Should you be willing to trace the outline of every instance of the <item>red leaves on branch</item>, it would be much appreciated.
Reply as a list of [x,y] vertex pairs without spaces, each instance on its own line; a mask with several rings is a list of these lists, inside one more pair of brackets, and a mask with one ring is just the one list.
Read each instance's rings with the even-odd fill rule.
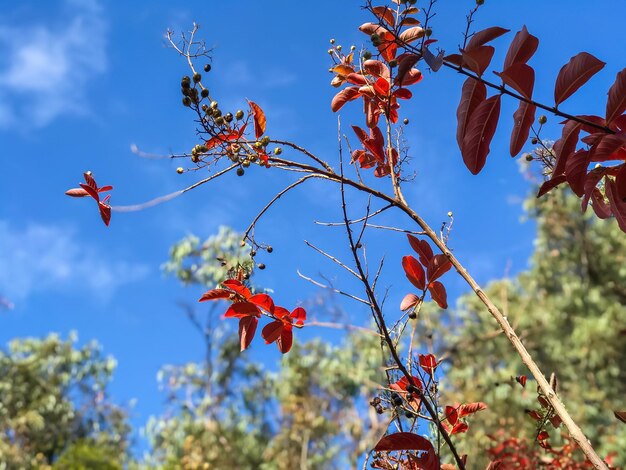
[[520,375],[515,378],[515,379],[517,382],[521,384],[521,386],[525,388],[526,383],[527,381],[527,377],[524,375]]
[[557,77],[554,93],[554,99],[557,106],[575,92],[583,85],[594,75],[604,67],[605,63],[590,54],[585,52],[581,52],[570,59],[568,63],[562,67]]
[[283,354],[287,353],[291,348],[293,340],[293,335],[292,331],[294,323],[299,326],[303,325],[306,318],[306,313],[304,309],[300,307],[296,308],[290,313],[288,310],[281,307],[276,307],[274,312],[275,320],[267,325],[263,328],[262,335],[267,344],[276,342],[279,349]]
[[487,405],[482,402],[476,402],[465,404],[445,407],[445,414],[441,421],[443,426],[450,435],[464,433],[469,429],[469,425],[461,419],[482,410],[487,409]]
[[277,342],[280,352],[285,353],[291,349],[293,338],[292,329],[294,325],[301,327],[306,319],[306,313],[304,309],[299,307],[290,312],[282,307],[275,306],[273,299],[265,293],[253,294],[239,279],[229,279],[221,283],[224,288],[211,289],[203,294],[199,302],[214,300],[228,300],[232,302],[224,314],[224,318],[239,318],[239,334],[241,351],[247,349],[255,335],[259,319],[263,313],[275,320],[264,327],[262,334],[267,343]]
[[110,199],[110,194],[103,198],[105,199],[100,200],[100,193],[109,191],[114,188],[111,186],[98,187],[91,173],[92,172],[85,172],[84,175],[85,183],[80,183],[80,188],[73,188],[66,191],[65,194],[72,197],[85,197],[89,196],[93,198],[98,205],[99,212],[102,219],[106,226],[109,225],[111,217],[111,206],[107,203]]
[[[418,239],[412,235],[407,235],[410,244],[419,256],[419,261],[412,256],[405,256],[402,260],[402,265],[408,279],[414,286],[423,291],[428,290],[433,300],[443,309],[447,309],[447,295],[446,290],[442,283],[437,280],[451,268],[452,264],[448,258],[442,254],[434,255],[432,249],[426,241]],[[402,302],[401,309],[403,310],[414,307],[420,301],[417,296],[410,297],[407,295]]]
[[[421,405],[421,398],[413,393],[409,393],[408,388],[410,387],[410,383],[406,377],[402,377],[401,379],[390,385],[390,389],[394,390],[405,399],[407,403],[411,405],[415,411],[418,411]],[[421,381],[418,377],[412,376],[413,383],[418,390],[423,390],[423,385]]]

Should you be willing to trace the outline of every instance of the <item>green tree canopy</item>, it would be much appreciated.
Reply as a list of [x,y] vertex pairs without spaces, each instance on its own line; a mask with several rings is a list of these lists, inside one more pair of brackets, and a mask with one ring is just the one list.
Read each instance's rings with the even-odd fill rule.
[[[565,397],[573,418],[579,422],[603,455],[619,450],[621,455],[616,462],[625,465],[626,426],[615,419],[612,410],[623,409],[626,390],[626,239],[612,221],[602,221],[593,215],[580,213],[579,200],[567,191],[554,191],[550,198],[528,201],[528,212],[537,223],[538,232],[530,268],[517,276],[491,282],[485,290],[492,299],[499,299],[499,306],[519,333],[523,342],[542,369],[556,374],[559,390]],[[525,410],[539,408],[535,384],[530,379],[524,389],[512,378],[528,372],[501,333],[493,327],[491,319],[476,296],[468,294],[460,299],[457,306],[436,321],[435,336],[441,339],[441,353],[447,356],[447,366],[441,388],[448,401],[485,401],[491,409],[475,417],[467,438],[466,449],[472,455],[484,453],[479,450],[494,445],[487,436],[504,427],[507,435],[528,437],[532,443],[537,431],[536,423],[525,414]],[[560,432],[549,427],[550,436],[557,436]]]
[[[97,343],[93,342],[80,347],[76,346],[76,336],[72,334],[68,340],[63,340],[54,333],[43,339],[30,338],[13,340],[6,351],[0,351],[0,462],[7,468],[42,468],[66,460],[63,453],[70,452],[76,454],[79,449],[73,446],[80,446],[83,455],[90,449],[100,455],[105,455],[110,468],[119,468],[127,454],[129,428],[125,411],[107,400],[107,385],[116,364],[114,359],[103,356]],[[70,468],[65,465],[57,468]]]

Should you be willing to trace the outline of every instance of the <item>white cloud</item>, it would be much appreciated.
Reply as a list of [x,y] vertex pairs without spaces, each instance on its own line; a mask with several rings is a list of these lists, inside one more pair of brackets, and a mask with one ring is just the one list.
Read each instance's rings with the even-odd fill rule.
[[145,277],[149,271],[147,266],[120,260],[116,261],[101,253],[92,246],[88,246],[80,242],[73,231],[64,227],[35,224],[30,224],[22,228],[15,228],[5,221],[0,220],[0,294],[14,302],[24,299],[30,294],[54,290],[64,292],[77,291],[85,291],[104,300],[113,294],[118,287]]
[[106,25],[100,5],[94,0],[64,0],[60,15],[44,24],[0,24],[0,53],[3,57],[3,65],[0,71],[0,127],[17,127],[28,123],[29,127],[43,127],[59,116],[66,114],[86,114],[85,98],[89,80],[95,75],[104,72],[106,68]]

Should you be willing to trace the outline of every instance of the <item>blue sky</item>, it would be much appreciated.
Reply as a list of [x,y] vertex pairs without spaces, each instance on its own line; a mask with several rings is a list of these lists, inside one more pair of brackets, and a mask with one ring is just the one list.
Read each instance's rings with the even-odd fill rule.
[[[113,184],[112,204],[133,204],[180,189],[201,177],[195,173],[176,175],[177,161],[140,159],[130,151],[131,144],[151,153],[187,152],[195,145],[193,115],[180,103],[179,80],[189,70],[162,39],[166,29],[188,30],[194,20],[202,26],[199,34],[215,49],[209,87],[224,109],[240,109],[248,98],[262,105],[268,118],[268,134],[275,138],[293,140],[336,163],[336,117],[330,111],[328,40],[332,37],[346,48],[368,39],[356,28],[368,19],[357,1],[320,0],[299,5],[284,0],[225,2],[188,1],[117,2],[100,0],[27,0],[0,3],[0,295],[15,305],[0,316],[0,344],[16,337],[77,330],[82,341],[96,339],[120,362],[112,386],[113,398],[121,402],[138,399],[132,413],[136,426],[161,409],[163,398],[157,390],[156,373],[162,364],[201,360],[201,342],[176,304],[181,300],[194,302],[201,292],[181,289],[174,280],[164,278],[160,269],[173,242],[190,233],[209,237],[223,223],[242,230],[271,196],[292,180],[271,170],[249,171],[245,177],[228,176],[177,199],[141,212],[114,215],[110,228],[103,226],[92,203],[68,198],[62,193],[82,180],[82,171],[91,170],[100,184]],[[505,99],[500,123],[485,170],[475,178],[464,168],[455,140],[455,112],[463,79],[445,69],[435,74],[425,72],[425,79],[413,89],[415,99],[400,112],[411,121],[406,131],[417,179],[404,192],[416,210],[437,228],[451,210],[456,217],[450,245],[480,283],[524,269],[532,249],[533,224],[522,222],[521,202],[531,189],[507,151],[513,103]],[[494,2],[487,0],[475,23],[476,29],[496,25],[518,30],[523,24],[542,41],[531,63],[538,70],[534,97],[549,102],[558,69],[579,51],[588,51],[607,63],[606,68],[561,108],[581,114],[602,114],[607,91],[624,62],[622,31],[626,2],[598,1],[590,8],[588,3],[561,1]],[[339,220],[337,188],[316,183],[297,190],[258,225],[256,236],[275,247],[273,255],[262,255],[268,269],[258,276],[258,283],[274,289],[279,303],[292,306],[316,294],[314,289],[296,276],[296,268],[307,275],[337,277],[340,286],[356,287],[302,242],[304,238],[339,256],[346,256],[342,230],[316,227],[312,220]],[[400,257],[409,252],[404,236],[374,231],[367,238],[372,259],[387,254],[386,285],[391,287],[389,305],[393,309],[410,287],[400,270]],[[439,2],[432,30],[441,47],[452,53],[461,41],[465,15],[473,1]],[[342,110],[343,125],[363,123],[356,103]],[[444,279],[454,297],[465,290],[461,281],[450,274]],[[513,33],[498,41],[494,64],[500,64]],[[358,306],[346,304],[355,322],[366,322],[369,314]],[[262,359],[270,350],[258,341],[249,352]],[[544,137],[558,137],[551,118]],[[400,225],[408,222],[388,214],[384,222]],[[328,335],[326,331],[310,330],[302,336]],[[322,320],[323,313],[309,312]]]

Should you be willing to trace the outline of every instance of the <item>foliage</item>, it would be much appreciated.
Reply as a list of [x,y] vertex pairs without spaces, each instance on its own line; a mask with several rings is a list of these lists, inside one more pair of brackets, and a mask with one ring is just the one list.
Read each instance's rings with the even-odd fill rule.
[[[574,383],[583,372],[607,380],[621,378],[619,367],[602,367],[607,357],[597,354],[597,343],[609,343],[608,358],[619,349],[619,343],[608,341],[598,323],[617,328],[611,321],[591,322],[587,309],[605,312],[605,318],[619,318],[619,304],[601,304],[602,288],[594,291],[592,284],[573,284],[573,291],[566,291],[561,281],[546,279],[533,285],[520,276],[519,285],[485,293],[453,253],[443,229],[438,233],[410,207],[403,194],[408,162],[400,121],[400,101],[414,98],[410,88],[424,78],[417,66],[421,60],[435,72],[444,66],[467,77],[457,112],[457,141],[463,161],[473,175],[484,168],[500,118],[501,99],[507,96],[517,101],[509,150],[513,157],[519,154],[533,132],[532,143],[544,147],[536,159],[547,181],[540,188],[539,197],[565,182],[582,201],[583,212],[590,203],[599,218],[615,217],[620,228],[626,233],[626,69],[622,70],[609,90],[605,116],[566,113],[557,108],[605,65],[587,52],[575,55],[559,72],[554,89],[554,106],[533,101],[535,71],[528,63],[540,44],[524,25],[511,42],[501,71],[495,71],[502,83],[493,83],[484,77],[496,52],[491,43],[509,31],[495,26],[470,34],[473,17],[484,2],[479,0],[468,14],[463,43],[458,54],[433,53],[429,48],[435,41],[430,25],[436,0],[430,0],[419,19],[415,0],[393,0],[387,5],[375,6],[368,0],[365,7],[373,19],[358,28],[369,37],[374,52],[352,46],[348,52],[331,40],[332,86],[349,85],[337,92],[330,105],[335,113],[348,103],[361,98],[366,129],[351,125],[361,147],[350,152],[355,176],[346,176],[340,128],[338,168],[295,143],[270,138],[266,133],[268,119],[259,105],[247,99],[247,111],[223,112],[194,64],[208,53],[196,39],[197,25],[177,43],[168,31],[167,38],[172,48],[186,60],[192,76],[183,76],[181,83],[182,103],[191,110],[198,125],[199,144],[179,157],[188,159],[192,168],[177,167],[178,174],[206,168],[214,173],[196,184],[146,204],[168,200],[234,170],[241,177],[250,166],[301,175],[278,193],[259,212],[242,235],[242,246],[248,243],[252,259],[256,250],[272,248],[256,240],[255,224],[275,202],[292,189],[315,178],[339,185],[343,223],[352,261],[350,266],[332,255],[317,250],[362,284],[365,299],[334,289],[369,308],[381,341],[386,377],[385,410],[378,401],[374,409],[388,412],[389,421],[400,429],[379,441],[373,464],[379,468],[438,469],[444,442],[457,467],[464,470],[467,457],[460,455],[450,435],[464,433],[469,428],[463,417],[487,408],[480,393],[471,403],[466,395],[458,404],[444,404],[434,372],[438,359],[413,353],[414,328],[409,339],[406,328],[422,307],[427,292],[438,307],[447,308],[447,291],[438,278],[453,267],[476,294],[471,311],[476,312],[480,301],[487,309],[535,380],[541,409],[530,412],[539,422],[566,426],[572,439],[595,468],[607,468],[561,401],[556,379],[549,382],[540,367],[556,368],[557,359],[576,349],[576,373],[567,374],[563,391],[577,393]],[[293,328],[304,327],[305,310],[279,308],[267,293],[255,292],[245,282],[256,268],[263,269],[265,265],[235,266],[199,299],[231,301],[224,316],[238,318],[240,350],[249,348],[262,315],[272,320],[261,332],[267,343],[275,342],[284,354],[292,348]],[[419,259],[405,255],[401,267],[421,295],[409,294],[401,304],[408,310],[392,318],[383,308],[386,294],[380,294],[379,277],[383,264],[371,275],[363,239],[370,217],[391,208],[404,213],[422,232],[423,238],[408,238]],[[550,297],[557,321],[544,323],[545,317],[525,326],[519,319],[512,327],[507,315],[508,303],[500,310],[491,297],[503,291],[513,299],[525,292]],[[91,196],[98,204],[104,223],[109,225],[111,208],[90,174],[84,174],[86,183],[68,192],[70,196]],[[549,149],[540,139],[547,116],[541,115],[534,126],[537,107],[563,119],[562,137]],[[592,267],[587,236],[581,236],[569,252],[584,255],[581,267],[574,263],[558,274],[565,276],[573,271],[580,279]],[[565,349],[538,347],[547,332],[572,330],[574,342]],[[432,433],[438,444],[425,447],[417,434],[418,420],[432,423]],[[366,204],[350,203],[350,211],[358,209],[359,218],[351,219],[345,192],[354,190],[367,197]],[[501,364],[503,355],[494,349],[485,360],[496,370]],[[541,447],[550,448],[549,435],[540,426],[535,437]],[[546,218],[555,217],[562,206],[551,203]],[[213,328],[203,331],[210,352]],[[213,367],[208,360],[206,383],[211,383]],[[365,170],[371,168],[380,182],[374,184]],[[573,306],[586,314],[573,320]],[[408,341],[410,345],[406,359],[399,355]],[[515,329],[521,325],[527,349]],[[283,145],[296,156],[282,157]],[[607,409],[598,407],[596,411],[599,416]],[[398,411],[405,407],[405,420]],[[268,145],[280,145],[270,152]],[[606,287],[616,283],[609,278]]]
[[[216,309],[212,308],[201,323],[195,313],[190,317],[202,330],[205,342],[206,357],[203,363],[190,363],[180,366],[165,366],[159,374],[159,380],[167,394],[168,409],[162,416],[151,419],[146,429],[154,451],[148,463],[166,468],[229,468],[278,470],[296,468],[322,469],[355,466],[358,458],[365,451],[380,428],[376,414],[371,414],[369,423],[361,418],[365,402],[381,379],[379,371],[380,355],[375,335],[359,333],[350,334],[340,347],[318,340],[294,345],[289,355],[284,356],[277,371],[271,372],[253,361],[250,356],[239,353],[239,344],[227,333],[228,325],[213,326],[212,320]],[[234,259],[240,267],[250,262],[237,257],[241,235],[223,227],[199,252],[197,238],[190,236],[173,247],[165,270],[174,274],[185,284],[211,285],[214,281],[227,275]],[[198,261],[191,273],[179,267]]]
[[32,338],[13,340],[6,351],[0,352],[0,461],[9,468],[39,468],[51,464],[75,461],[91,452],[95,455],[108,455],[107,460],[114,466],[120,466],[127,452],[129,428],[125,411],[106,399],[106,388],[116,364],[112,358],[103,356],[98,345],[92,343],[76,348],[76,336],[72,334],[68,340],[63,340],[53,333],[42,340]]
[[[568,191],[555,191],[551,198],[529,201],[529,213],[537,221],[538,235],[530,269],[513,278],[493,281],[485,289],[488,295],[499,300],[500,306],[519,332],[526,346],[543,369],[557,374],[558,389],[568,396],[571,414],[590,431],[588,436],[603,456],[626,448],[626,427],[614,418],[612,410],[620,408],[626,395],[626,349],[624,345],[626,314],[626,238],[613,224],[577,212],[577,199]],[[536,384],[530,379],[523,388],[514,378],[525,373],[520,359],[511,351],[505,338],[491,326],[474,296],[466,295],[460,299],[457,307],[443,316],[433,315],[435,337],[440,338],[442,353],[448,355],[443,391],[448,400],[482,399],[491,409],[477,417],[477,431],[466,438],[466,449],[486,449],[494,445],[488,436],[503,427],[509,437],[517,437],[532,442],[538,434],[538,424],[524,410],[545,410],[535,392]],[[543,423],[556,445],[561,441],[559,432],[549,423]],[[613,460],[616,465],[626,465],[624,452]]]

